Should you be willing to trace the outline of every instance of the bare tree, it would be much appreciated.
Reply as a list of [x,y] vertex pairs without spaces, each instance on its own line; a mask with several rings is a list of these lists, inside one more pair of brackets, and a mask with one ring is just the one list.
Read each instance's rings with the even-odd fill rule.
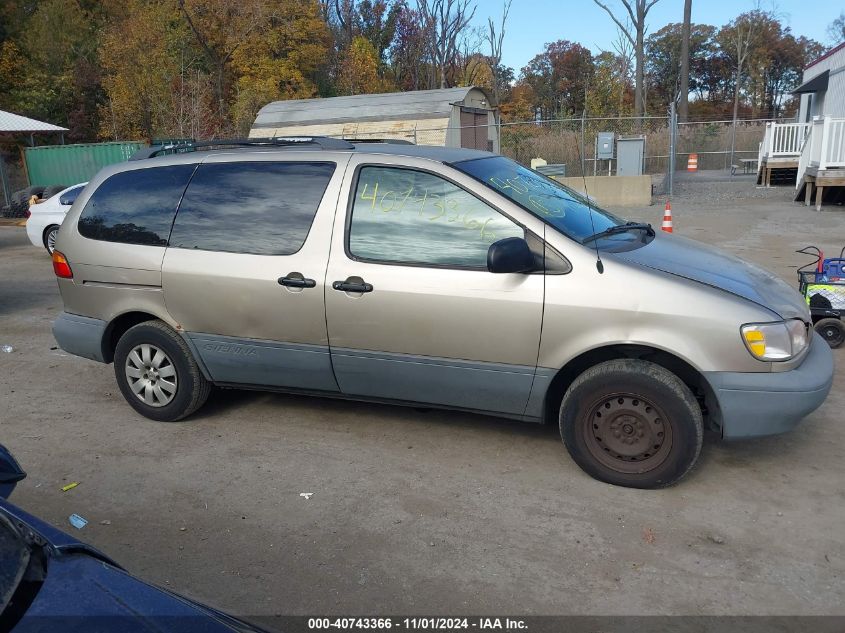
[[[624,102],[626,89],[630,84],[630,71],[634,56],[633,46],[627,37],[624,30],[617,26],[617,36],[612,43],[618,62],[619,86],[619,94],[618,113],[621,115],[624,111]],[[626,20],[626,27],[630,29],[630,22]]]
[[[627,13],[627,17],[625,23],[615,15],[608,5],[600,0],[593,0],[597,5],[606,11],[632,45],[634,49],[636,63],[635,68],[635,115],[642,116],[645,112],[644,61],[644,40],[646,29],[646,18],[649,11],[659,0],[620,0]],[[626,21],[630,18],[630,23]]]
[[472,0],[418,0],[418,9],[424,30],[430,33],[429,47],[435,71],[439,74],[439,88],[447,88],[447,69],[454,66],[460,53],[460,38],[465,29],[473,19],[476,11],[476,6]]
[[727,32],[727,36],[731,49],[731,53],[735,67],[735,71],[732,136],[731,147],[731,164],[733,164],[735,152],[735,138],[740,94],[743,82],[743,72],[745,63],[754,44],[759,31],[760,19],[765,14],[759,9],[759,2],[756,9],[738,16],[729,27],[722,30]]
[[682,30],[682,37],[680,58],[680,77],[679,98],[678,117],[680,122],[685,122],[688,117],[688,107],[690,56],[691,11],[692,0],[685,0],[684,9],[684,18]]
[[488,32],[486,38],[490,46],[490,64],[493,77],[493,95],[498,105],[500,101],[501,84],[502,80],[501,73],[502,54],[506,23],[512,2],[512,0],[504,0],[502,17],[500,26],[498,28],[492,17],[488,17]]

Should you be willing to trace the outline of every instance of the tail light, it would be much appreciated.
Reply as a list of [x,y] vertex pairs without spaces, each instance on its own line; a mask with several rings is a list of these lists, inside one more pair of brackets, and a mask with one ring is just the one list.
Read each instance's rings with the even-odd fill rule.
[[31,217],[31,212],[28,207],[25,211],[25,218],[28,219]]
[[71,268],[67,259],[60,251],[54,251],[52,255],[52,262],[55,275],[59,278],[72,279],[73,275]]

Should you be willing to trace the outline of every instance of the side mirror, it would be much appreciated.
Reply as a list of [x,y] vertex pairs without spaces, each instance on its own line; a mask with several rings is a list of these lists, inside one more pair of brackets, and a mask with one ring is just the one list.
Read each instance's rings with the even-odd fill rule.
[[536,269],[534,256],[525,238],[511,237],[500,240],[491,244],[488,250],[487,261],[488,271],[494,273],[519,273],[530,272]]
[[18,482],[26,477],[26,475],[21,468],[12,455],[4,446],[0,445],[0,498],[8,498]]

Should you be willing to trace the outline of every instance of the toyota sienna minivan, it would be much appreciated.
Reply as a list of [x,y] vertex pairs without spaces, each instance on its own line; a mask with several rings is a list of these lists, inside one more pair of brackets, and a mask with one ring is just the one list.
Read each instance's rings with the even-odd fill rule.
[[770,273],[706,245],[616,217],[575,192],[504,157],[481,151],[387,143],[355,143],[329,138],[282,138],[187,145],[173,149],[152,148],[138,159],[103,169],[78,197],[61,228],[53,261],[64,305],[52,331],[66,352],[113,365],[117,382],[127,402],[142,415],[158,421],[177,421],[201,408],[213,386],[271,390],[476,412],[532,422],[555,421],[570,455],[589,475],[613,484],[647,488],[666,486],[682,478],[697,461],[705,426],[730,439],[786,432],[825,401],[833,379],[832,352],[811,327],[808,306],[797,292]]

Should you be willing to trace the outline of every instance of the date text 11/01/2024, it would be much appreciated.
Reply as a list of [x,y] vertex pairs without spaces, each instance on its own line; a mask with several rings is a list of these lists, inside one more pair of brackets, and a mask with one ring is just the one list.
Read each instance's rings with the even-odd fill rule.
[[360,617],[356,618],[308,618],[308,630],[386,630],[393,629],[420,630],[452,631],[475,630],[527,630],[527,626],[524,620],[519,619],[492,617],[466,618],[426,617],[398,618],[373,618]]

